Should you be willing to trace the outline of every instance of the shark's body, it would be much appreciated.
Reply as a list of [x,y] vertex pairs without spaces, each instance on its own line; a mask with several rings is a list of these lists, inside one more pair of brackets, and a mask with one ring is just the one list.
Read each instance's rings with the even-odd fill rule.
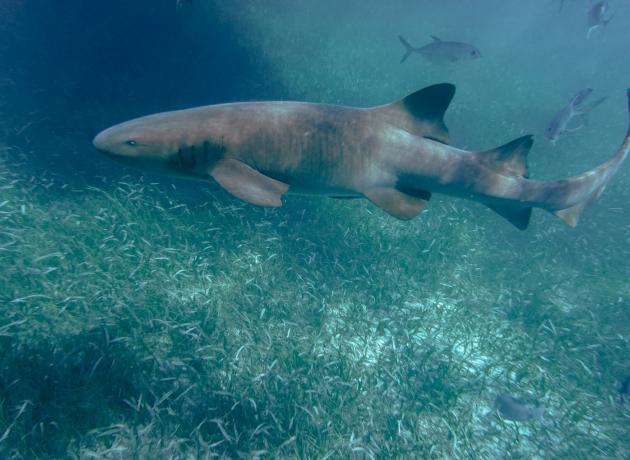
[[540,207],[553,213],[574,226],[582,209],[599,195],[630,150],[629,136],[613,157],[595,169],[571,178],[557,181],[535,181],[527,178],[526,156],[532,144],[531,136],[525,136],[496,149],[484,152],[468,152],[448,145],[448,133],[443,121],[443,115],[454,94],[454,86],[442,83],[424,89],[394,103],[367,109],[296,102],[261,102],[224,104],[151,115],[117,125],[102,132],[93,140],[96,147],[123,162],[156,172],[204,180],[214,179],[228,192],[249,203],[266,206],[280,206],[285,193],[317,194],[335,197],[365,197],[395,217],[407,220],[419,214],[434,192],[470,199],[484,203],[521,229],[527,226],[532,208]]

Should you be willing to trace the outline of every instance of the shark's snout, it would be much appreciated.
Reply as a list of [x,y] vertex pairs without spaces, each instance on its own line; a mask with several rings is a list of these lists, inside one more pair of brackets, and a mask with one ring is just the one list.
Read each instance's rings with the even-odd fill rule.
[[104,151],[106,150],[106,145],[104,132],[101,132],[95,136],[92,142],[93,145],[97,150]]
[[114,155],[119,155],[117,147],[118,142],[114,132],[112,132],[112,128],[108,128],[98,133],[94,138],[92,142],[93,146],[98,150],[103,153]]
[[121,139],[125,138],[125,132],[121,133],[117,126],[114,126],[106,129],[97,134],[92,141],[93,146],[100,152],[107,156],[117,160],[121,160],[125,157],[130,157],[134,156],[132,151],[128,151],[134,148],[128,145]]

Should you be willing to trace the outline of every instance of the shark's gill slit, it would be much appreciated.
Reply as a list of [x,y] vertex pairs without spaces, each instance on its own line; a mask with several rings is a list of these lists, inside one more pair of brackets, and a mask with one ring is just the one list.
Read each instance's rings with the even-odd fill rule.
[[190,168],[193,169],[194,169],[197,163],[196,154],[196,148],[193,144],[190,149]]
[[208,152],[209,146],[207,141],[204,141],[202,145],[203,145],[203,163],[205,163],[207,164],[209,154]]

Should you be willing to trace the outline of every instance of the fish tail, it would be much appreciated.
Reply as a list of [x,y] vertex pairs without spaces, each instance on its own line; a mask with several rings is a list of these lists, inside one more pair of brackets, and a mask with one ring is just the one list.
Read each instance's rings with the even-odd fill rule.
[[400,63],[401,63],[405,62],[408,57],[415,51],[414,47],[402,36],[398,34],[398,38],[401,43],[404,47],[406,51],[402,58],[401,59]]
[[532,415],[532,419],[539,421],[544,422],[544,407],[541,406],[534,409],[533,408]]
[[[576,226],[581,214],[588,205],[600,196],[611,179],[617,171],[630,152],[630,119],[626,135],[620,147],[610,159],[589,171],[565,180],[552,181],[546,189],[561,197],[558,203],[547,203],[546,207],[544,203],[541,205],[572,227]],[[630,89],[627,90],[628,112],[630,116]]]

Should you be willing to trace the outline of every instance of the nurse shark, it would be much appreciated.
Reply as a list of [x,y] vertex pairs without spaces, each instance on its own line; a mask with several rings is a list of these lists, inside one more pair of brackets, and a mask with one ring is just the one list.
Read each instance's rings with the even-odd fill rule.
[[466,151],[450,145],[444,114],[455,93],[454,85],[444,83],[427,87],[393,103],[369,108],[361,108],[302,102],[244,102],[213,105],[150,115],[118,124],[99,133],[92,141],[95,147],[117,161],[148,171],[206,181],[212,179],[233,196],[254,205],[280,207],[285,194],[311,194],[342,198],[366,198],[396,218],[406,220],[417,216],[428,203],[434,192],[484,203],[521,230],[527,228],[533,208],[541,208],[552,213],[571,226],[575,226],[584,208],[599,197],[630,151],[630,131],[625,137],[620,147],[607,161],[581,174],[565,179],[542,181],[530,179],[527,166],[527,155],[533,143],[532,136],[524,136],[492,150],[482,151]]

